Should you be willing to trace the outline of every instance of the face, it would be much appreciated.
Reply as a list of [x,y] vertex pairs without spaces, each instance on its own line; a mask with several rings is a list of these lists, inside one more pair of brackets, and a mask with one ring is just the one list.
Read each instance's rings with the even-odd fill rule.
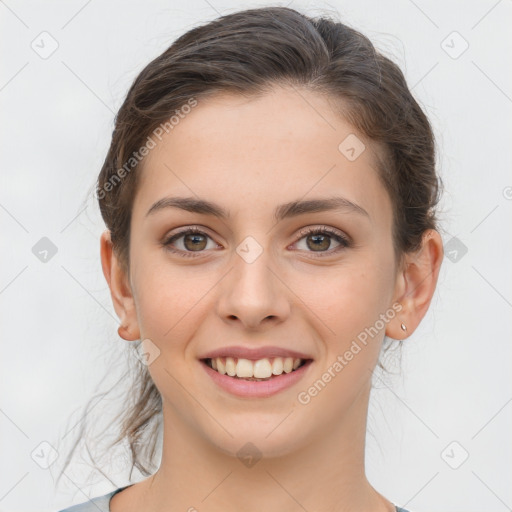
[[[160,352],[148,369],[163,398],[165,422],[233,455],[248,440],[269,456],[293,452],[349,420],[367,395],[388,322],[395,314],[396,272],[392,240],[392,205],[378,176],[373,146],[333,111],[326,98],[303,90],[277,89],[255,100],[225,93],[200,102],[146,157],[132,212],[129,278],[141,341],[148,339]],[[301,377],[288,387],[267,397],[240,397],[218,385],[200,359],[209,352],[234,345],[252,349],[272,346],[306,355],[311,361],[302,371]],[[208,201],[226,212],[226,218],[172,206],[150,209],[164,198],[190,198]],[[332,199],[343,198],[335,209],[283,208],[291,202]],[[197,233],[182,233],[191,228]]]

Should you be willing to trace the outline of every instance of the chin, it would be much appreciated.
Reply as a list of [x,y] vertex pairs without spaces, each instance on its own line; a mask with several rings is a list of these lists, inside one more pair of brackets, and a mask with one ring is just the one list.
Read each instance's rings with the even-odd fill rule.
[[246,425],[237,429],[233,426],[229,430],[233,437],[223,433],[209,439],[215,448],[226,455],[237,458],[248,467],[251,467],[251,460],[270,459],[284,457],[292,454],[298,450],[302,444],[307,444],[303,438],[304,431],[292,431],[289,426],[281,425],[275,428],[280,422],[275,422],[272,428],[262,428],[256,419],[252,425]]

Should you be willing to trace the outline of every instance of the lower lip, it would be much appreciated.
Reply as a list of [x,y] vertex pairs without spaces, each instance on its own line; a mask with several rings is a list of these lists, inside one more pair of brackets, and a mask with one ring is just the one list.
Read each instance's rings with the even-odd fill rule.
[[225,390],[232,394],[240,397],[259,398],[269,397],[294,385],[305,375],[313,361],[309,359],[305,364],[290,373],[286,373],[276,376],[266,381],[250,381],[223,375],[209,367],[204,361],[200,361],[205,370],[215,383]]

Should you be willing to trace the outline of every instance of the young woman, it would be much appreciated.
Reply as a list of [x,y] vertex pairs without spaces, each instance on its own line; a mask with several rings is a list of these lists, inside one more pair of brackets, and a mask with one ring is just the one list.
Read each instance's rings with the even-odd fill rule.
[[141,372],[134,406],[126,410],[120,440],[129,439],[133,465],[143,469],[142,452],[154,454],[157,427],[147,441],[142,436],[153,425],[162,425],[162,453],[158,470],[141,481],[65,510],[69,512],[248,511],[293,511],[382,512],[404,511],[372,488],[365,475],[364,454],[367,415],[372,378],[386,337],[401,341],[415,331],[427,311],[436,286],[444,250],[434,215],[441,185],[435,169],[435,144],[429,120],[412,96],[398,67],[378,52],[365,36],[341,23],[326,19],[312,19],[292,9],[276,7],[248,10],[230,14],[184,34],[138,75],[117,115],[111,145],[97,183],[97,198],[107,229],[101,237],[101,262],[120,323],[119,336],[138,343]]

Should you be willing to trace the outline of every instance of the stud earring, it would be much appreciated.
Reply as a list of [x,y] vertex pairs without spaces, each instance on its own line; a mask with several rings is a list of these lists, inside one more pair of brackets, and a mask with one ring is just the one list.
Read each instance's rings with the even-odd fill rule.
[[401,329],[404,331],[408,330],[407,329],[406,325],[402,322],[401,325]]

